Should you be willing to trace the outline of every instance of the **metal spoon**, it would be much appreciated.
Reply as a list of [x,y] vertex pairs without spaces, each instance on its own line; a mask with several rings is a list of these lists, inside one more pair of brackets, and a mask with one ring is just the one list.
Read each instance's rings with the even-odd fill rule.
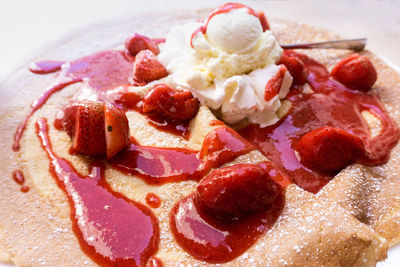
[[339,40],[320,42],[309,43],[295,44],[291,44],[282,45],[280,46],[284,49],[302,49],[323,48],[348,49],[356,51],[362,51],[365,47],[367,42],[367,38],[362,38],[358,39],[355,39]]

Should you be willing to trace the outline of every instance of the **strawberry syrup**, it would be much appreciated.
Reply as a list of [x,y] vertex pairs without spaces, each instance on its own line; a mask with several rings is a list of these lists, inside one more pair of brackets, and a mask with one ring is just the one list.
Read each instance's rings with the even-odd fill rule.
[[58,61],[39,61],[31,64],[29,68],[30,71],[36,74],[47,74],[55,72],[61,70],[62,65],[66,62]]
[[99,264],[103,266],[144,266],[149,259],[158,250],[159,236],[158,221],[149,208],[139,203],[127,198],[121,194],[113,191],[104,179],[104,165],[98,161],[91,164],[91,172],[87,177],[78,173],[70,162],[57,156],[52,149],[48,133],[48,126],[45,119],[41,119],[36,124],[36,130],[42,147],[46,152],[50,162],[50,172],[59,186],[66,194],[70,203],[73,228],[83,251]]
[[26,193],[30,190],[29,186],[25,185],[25,178],[23,172],[19,170],[14,170],[12,174],[13,175],[13,179],[17,184],[21,186],[20,189],[21,192]]
[[144,146],[139,145],[135,139],[131,136],[131,143],[129,147],[112,158],[108,162],[112,167],[122,172],[139,177],[149,184],[154,184],[159,185],[172,182],[177,182],[185,180],[199,180],[213,168],[217,168],[241,155],[246,154],[254,148],[251,145],[230,128],[225,126],[216,128],[207,135],[203,143],[201,151],[197,151],[183,148],[164,148]]
[[[304,166],[296,156],[294,147],[301,137],[311,131],[324,126],[330,126],[342,129],[361,138],[366,149],[365,160],[359,163],[371,166],[379,165],[387,162],[390,156],[391,149],[396,145],[399,137],[399,130],[396,124],[390,117],[375,93],[365,93],[348,89],[330,78],[327,70],[323,65],[304,55],[298,54],[309,73],[307,80],[315,93],[305,94],[293,87],[287,98],[292,102],[293,108],[286,117],[277,124],[263,129],[253,123],[239,132],[243,137],[253,144],[287,173],[298,186],[310,192],[316,193],[333,178],[336,173],[330,174],[319,173]],[[381,122],[382,131],[376,136],[371,138],[369,127],[361,115],[363,110],[372,112]]]

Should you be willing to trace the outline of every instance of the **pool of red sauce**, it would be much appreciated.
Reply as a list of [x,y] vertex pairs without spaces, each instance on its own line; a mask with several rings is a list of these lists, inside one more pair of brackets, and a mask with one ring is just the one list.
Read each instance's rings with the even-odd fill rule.
[[[171,211],[170,216],[170,227],[175,239],[182,248],[196,258],[211,263],[222,263],[230,261],[243,253],[254,244],[256,240],[266,233],[272,226],[278,218],[282,211],[284,206],[284,194],[279,195],[276,200],[267,211],[263,211],[254,213],[236,221],[227,221],[219,220],[209,214],[193,192],[192,194],[178,202]],[[285,177],[280,174],[271,162],[260,163],[260,165],[265,168],[273,179],[284,188],[290,183]]]
[[110,166],[124,173],[137,176],[145,181],[146,183],[159,185],[172,182],[177,182],[185,180],[199,180],[213,168],[217,168],[225,163],[229,162],[239,156],[247,153],[253,149],[251,145],[233,130],[225,126],[214,128],[206,137],[200,151],[183,148],[165,148],[145,146],[140,145],[133,137],[129,138],[131,143],[129,147],[112,158],[108,162]]
[[[329,126],[340,128],[360,137],[363,141],[366,149],[365,158],[359,162],[366,165],[379,165],[388,161],[391,150],[397,143],[399,136],[399,131],[396,123],[392,120],[375,92],[364,93],[348,89],[330,78],[327,69],[323,65],[304,55],[298,54],[309,73],[307,80],[314,92],[313,94],[305,94],[293,87],[287,98],[293,103],[292,108],[286,117],[277,124],[266,128],[261,128],[254,124],[250,125],[239,132],[244,138],[253,144],[287,173],[298,186],[310,192],[316,193],[333,178],[336,173],[324,174],[309,169],[299,162],[295,155],[294,144],[305,134],[320,127]],[[376,137],[370,137],[369,128],[361,114],[363,110],[371,111],[381,122],[383,128]]]
[[36,124],[37,133],[42,147],[46,152],[50,162],[50,172],[59,186],[66,194],[70,203],[73,228],[82,248],[94,261],[103,266],[145,266],[150,257],[155,254],[158,249],[159,237],[158,221],[149,208],[124,196],[112,190],[104,178],[104,164],[95,161],[91,165],[91,172],[87,177],[78,173],[70,162],[57,156],[52,149],[48,133],[48,126],[45,119],[41,119]]

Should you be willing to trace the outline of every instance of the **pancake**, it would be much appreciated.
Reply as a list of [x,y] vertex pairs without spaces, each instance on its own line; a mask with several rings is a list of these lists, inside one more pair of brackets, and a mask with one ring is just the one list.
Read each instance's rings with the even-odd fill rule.
[[[322,266],[370,266],[385,258],[388,246],[399,242],[400,201],[397,195],[399,184],[397,177],[398,169],[399,145],[393,149],[390,161],[386,164],[378,167],[367,167],[356,164],[348,167],[340,173],[316,195],[307,192],[293,184],[286,188],[285,205],[281,215],[270,230],[242,255],[224,264],[228,266],[248,265],[263,266]],[[79,83],[70,86],[52,96],[49,100],[29,121],[19,152],[11,152],[14,130],[29,111],[29,105],[52,83],[53,75],[40,76],[31,74],[26,66],[7,78],[0,88],[1,99],[7,99],[7,103],[0,107],[0,119],[4,129],[0,134],[1,152],[5,155],[0,163],[0,171],[3,181],[0,185],[0,208],[5,212],[0,219],[1,243],[13,263],[19,266],[42,265],[54,266],[62,263],[67,266],[97,266],[95,262],[82,251],[71,225],[69,204],[65,195],[48,171],[49,161],[35,132],[35,122],[42,117],[46,117],[50,123],[55,117],[56,111],[72,97],[83,85]],[[169,227],[169,212],[178,201],[195,190],[197,182],[187,181],[156,186],[147,184],[141,179],[107,168],[105,174],[107,182],[113,190],[144,204],[147,192],[153,192],[162,199],[162,207],[152,210],[159,220],[160,234],[159,250],[155,255],[167,266],[182,264],[210,265],[193,257],[176,244]],[[97,28],[78,35],[53,51],[46,52],[40,59],[71,60],[104,49],[113,48],[115,43],[121,43],[133,31],[153,37],[164,37],[173,24],[206,17],[206,11],[192,11],[179,16],[163,14],[148,15]],[[141,145],[160,147],[177,147],[199,149],[206,135],[214,129],[209,123],[217,118],[203,105],[196,117],[190,122],[191,136],[188,140],[158,130],[147,123],[143,115],[134,111],[128,112],[131,133]],[[382,101],[396,122],[400,122],[398,101],[396,91],[400,89],[400,75],[393,70],[369,51],[364,51],[372,60],[377,70],[379,78],[374,90],[378,91]],[[339,38],[332,33],[309,26],[283,20],[270,19],[271,28],[281,44],[286,43],[329,40]],[[55,153],[71,162],[81,174],[88,174],[88,157],[68,154],[70,139],[66,133],[58,131],[50,124],[50,136]],[[329,68],[351,52],[328,49],[305,52]],[[260,152],[254,150],[224,165],[228,166],[237,163],[255,163],[267,160]],[[30,189],[28,193],[21,193],[19,185],[12,180],[12,171],[21,170]],[[115,32],[115,35],[104,37],[110,32]]]

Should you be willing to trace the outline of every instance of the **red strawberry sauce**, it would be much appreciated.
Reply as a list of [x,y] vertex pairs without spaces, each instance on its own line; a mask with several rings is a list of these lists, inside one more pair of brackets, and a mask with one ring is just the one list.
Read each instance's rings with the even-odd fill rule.
[[183,148],[164,148],[144,146],[139,145],[134,138],[131,137],[131,143],[129,147],[112,158],[108,162],[112,167],[122,172],[136,176],[144,180],[146,183],[159,185],[172,182],[177,182],[185,180],[199,180],[213,168],[217,168],[241,155],[246,154],[254,148],[230,128],[223,126],[215,129],[205,137],[201,151],[197,151]]
[[61,61],[39,61],[31,64],[31,65],[29,68],[30,71],[36,74],[47,74],[55,72],[60,70],[62,65],[65,63]]
[[21,192],[26,193],[30,190],[29,186],[25,185],[25,179],[24,175],[21,170],[16,170],[12,172],[13,178],[13,179],[17,184],[21,186],[20,189]]
[[[329,74],[325,66],[304,55],[298,54],[309,73],[307,80],[314,92],[313,94],[305,94],[293,87],[287,98],[292,102],[292,109],[287,116],[277,124],[266,128],[261,128],[254,124],[250,125],[239,132],[243,137],[254,145],[286,172],[298,186],[310,192],[316,193],[333,178],[334,174],[330,175],[319,173],[304,166],[296,157],[294,147],[301,137],[311,131],[324,126],[330,126],[342,129],[361,138],[366,149],[366,157],[361,163],[367,165],[379,165],[388,161],[391,150],[397,143],[399,136],[399,130],[396,124],[390,117],[383,105],[375,93],[365,93],[349,89],[329,78]],[[364,110],[370,111],[380,119],[382,126],[381,132],[376,137],[370,137],[368,125],[360,114]]]
[[158,250],[159,236],[158,220],[150,210],[144,205],[129,199],[111,189],[104,179],[104,164],[95,161],[91,165],[91,172],[87,177],[78,173],[70,162],[57,156],[52,149],[51,143],[48,133],[48,126],[45,119],[41,119],[36,124],[37,133],[42,147],[46,152],[50,162],[50,172],[60,187],[68,197],[71,209],[71,219],[74,231],[84,252],[88,254],[94,261],[103,266],[144,266],[149,259]]

